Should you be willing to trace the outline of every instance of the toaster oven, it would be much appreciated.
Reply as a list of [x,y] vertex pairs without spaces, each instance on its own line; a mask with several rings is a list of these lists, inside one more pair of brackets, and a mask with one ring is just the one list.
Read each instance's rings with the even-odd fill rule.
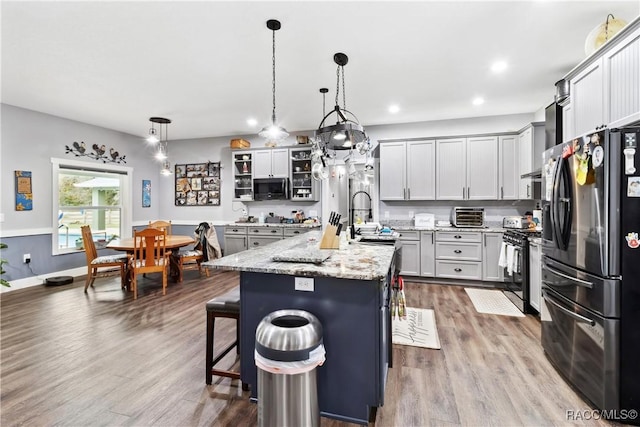
[[509,216],[503,218],[503,228],[514,229],[528,229],[530,226],[530,222],[527,217],[515,216]]
[[485,227],[485,217],[484,208],[478,207],[473,208],[463,207],[454,207],[451,212],[451,217],[450,222],[455,227]]

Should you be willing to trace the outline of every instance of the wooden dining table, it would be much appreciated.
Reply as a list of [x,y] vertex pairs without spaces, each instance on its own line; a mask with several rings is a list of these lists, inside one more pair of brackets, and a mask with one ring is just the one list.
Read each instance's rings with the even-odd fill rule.
[[[166,235],[166,248],[168,251],[180,248],[195,243],[195,241],[193,237],[185,235]],[[127,237],[129,238],[114,239],[106,245],[106,248],[121,251],[125,251],[129,254],[133,254],[134,250],[134,237]],[[127,264],[126,269],[126,275],[127,289],[132,279],[131,274],[131,270]],[[169,276],[175,278],[176,276],[174,268],[178,268],[171,261]]]

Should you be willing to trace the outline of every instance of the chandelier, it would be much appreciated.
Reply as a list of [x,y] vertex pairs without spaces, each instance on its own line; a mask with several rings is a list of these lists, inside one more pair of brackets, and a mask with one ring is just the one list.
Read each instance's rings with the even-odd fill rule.
[[[147,137],[147,141],[152,144],[157,144],[156,150],[154,155],[155,159],[162,163],[161,175],[172,175],[171,165],[168,159],[168,124],[172,123],[170,119],[159,117],[152,117],[148,120],[152,123],[152,127],[149,131],[149,136]],[[155,124],[158,124],[158,130],[155,129]],[[163,134],[162,127],[164,124],[164,132]],[[164,140],[162,139],[164,134]]]
[[[359,123],[357,118],[353,113],[346,109],[346,97],[344,73],[344,67],[348,62],[348,56],[343,53],[336,53],[333,58],[337,66],[337,79],[335,103],[335,107],[327,114],[323,118],[318,128],[315,132],[315,137],[319,145],[326,149],[337,150],[350,150],[354,148],[359,144],[368,144],[368,138],[363,128]],[[326,123],[332,115],[335,115],[335,124],[327,125]],[[342,82],[342,89],[343,103],[341,107],[339,103],[340,87]]]
[[275,56],[275,32],[281,28],[281,23],[277,20],[270,19],[266,24],[268,29],[272,30],[272,108],[271,125],[265,127],[257,134],[266,140],[265,145],[270,147],[274,147],[281,141],[288,137],[289,134],[286,129],[276,124],[276,79]]

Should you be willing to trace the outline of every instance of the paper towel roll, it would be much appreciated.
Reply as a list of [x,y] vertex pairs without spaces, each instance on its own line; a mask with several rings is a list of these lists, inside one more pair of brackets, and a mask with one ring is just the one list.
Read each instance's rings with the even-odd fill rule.
[[536,225],[537,230],[542,228],[542,210],[533,210],[533,221]]

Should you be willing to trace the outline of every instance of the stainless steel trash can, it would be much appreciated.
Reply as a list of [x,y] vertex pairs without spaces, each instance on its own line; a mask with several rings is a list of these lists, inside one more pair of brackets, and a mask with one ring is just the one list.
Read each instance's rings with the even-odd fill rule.
[[320,419],[317,392],[316,367],[324,363],[325,355],[322,326],[314,314],[301,310],[288,309],[273,312],[263,318],[256,329],[255,358],[257,368],[258,404],[258,425],[263,427],[280,426],[320,426]]

